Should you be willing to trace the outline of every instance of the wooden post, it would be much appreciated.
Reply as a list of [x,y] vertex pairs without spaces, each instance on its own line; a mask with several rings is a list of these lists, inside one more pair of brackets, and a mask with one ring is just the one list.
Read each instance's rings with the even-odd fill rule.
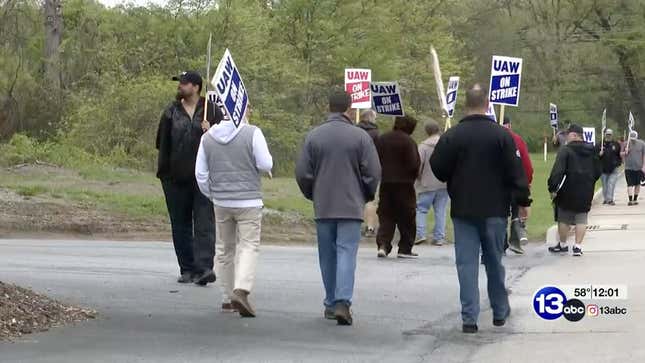
[[356,108],[358,109],[354,109],[356,110],[355,121],[357,125],[360,121],[360,109]]
[[445,133],[450,127],[451,129],[451,118],[449,117],[447,117],[445,122],[445,126],[444,131]]
[[500,107],[500,111],[499,124],[502,125],[503,125],[503,123],[505,112],[505,106],[503,103]]
[[547,162],[547,157],[548,149],[547,142],[547,138],[545,135],[544,140],[544,161]]

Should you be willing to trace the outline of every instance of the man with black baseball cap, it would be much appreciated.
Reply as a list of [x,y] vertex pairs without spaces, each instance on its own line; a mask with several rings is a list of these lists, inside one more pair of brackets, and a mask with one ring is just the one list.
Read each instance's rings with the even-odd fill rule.
[[197,153],[202,135],[214,124],[219,122],[223,117],[219,108],[211,104],[207,106],[207,117],[204,117],[206,99],[200,96],[203,81],[198,72],[186,71],[171,79],[179,82],[176,100],[170,104],[162,114],[157,133],[156,147],[159,151],[157,176],[161,181],[171,222],[173,241],[180,269],[179,283],[195,283],[203,286],[216,280],[213,270],[213,264],[215,249],[215,222],[213,205],[199,190],[195,177],[195,166]]
[[548,187],[557,209],[558,235],[559,241],[557,245],[547,248],[551,253],[566,253],[570,250],[567,244],[567,238],[571,226],[575,226],[575,243],[573,247],[573,256],[582,256],[582,243],[586,232],[588,212],[590,211],[596,182],[602,174],[602,167],[599,157],[592,144],[586,143],[582,140],[583,128],[573,123],[568,129],[567,144],[560,149],[548,181]]

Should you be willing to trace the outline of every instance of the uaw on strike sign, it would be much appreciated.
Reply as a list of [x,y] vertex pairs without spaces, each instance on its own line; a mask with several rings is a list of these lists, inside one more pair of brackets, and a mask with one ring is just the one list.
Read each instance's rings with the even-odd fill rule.
[[233,121],[237,128],[245,117],[248,105],[248,94],[240,75],[238,68],[237,68],[229,50],[227,48],[225,53],[219,64],[214,76],[211,82],[214,87],[217,94],[221,100],[226,111],[227,116]]
[[511,106],[519,106],[520,85],[522,68],[522,59],[502,56],[493,56],[492,63],[490,85],[489,91],[490,103]]
[[371,69],[357,69],[353,68],[351,69],[345,69],[345,89],[348,94],[350,94],[352,101],[351,108],[363,109],[367,109],[372,107],[371,93],[370,89],[371,77]]

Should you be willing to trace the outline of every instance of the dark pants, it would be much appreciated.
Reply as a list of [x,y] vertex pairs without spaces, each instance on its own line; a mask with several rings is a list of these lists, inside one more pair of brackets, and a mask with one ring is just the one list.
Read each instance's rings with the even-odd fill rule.
[[394,237],[395,229],[398,228],[400,235],[400,240],[398,244],[398,253],[411,253],[416,231],[416,194],[413,183],[381,183],[379,195],[379,203],[377,213],[379,217],[379,227],[376,239],[378,249],[382,248],[389,253],[392,249],[392,240]]
[[214,209],[211,201],[200,192],[196,182],[179,183],[168,181],[161,181],[171,222],[173,241],[181,273],[201,274],[205,271],[213,269],[213,263],[215,252],[215,226]]
[[[523,224],[519,221],[519,207],[517,203],[513,202],[511,204],[511,216],[510,231],[506,235],[504,245],[504,250],[507,250],[509,247],[509,243],[514,243],[519,246],[519,242],[520,236],[518,232],[517,233],[517,228],[524,228]],[[519,226],[515,225],[519,223]]]

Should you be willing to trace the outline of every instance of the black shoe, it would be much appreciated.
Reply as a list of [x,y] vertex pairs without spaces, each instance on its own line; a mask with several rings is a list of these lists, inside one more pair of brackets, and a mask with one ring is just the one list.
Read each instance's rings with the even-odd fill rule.
[[185,284],[186,283],[191,283],[194,281],[193,278],[193,274],[188,272],[187,272],[180,275],[177,281],[179,283]]
[[414,242],[414,245],[419,245],[427,242],[427,238],[425,237],[417,237]]
[[403,259],[414,259],[418,258],[419,255],[417,253],[411,252],[406,253],[398,252],[397,257]]
[[336,304],[334,315],[338,325],[349,326],[353,325],[353,319],[351,313],[349,304],[342,302]]
[[550,247],[548,249],[549,252],[556,253],[566,253],[569,251],[569,247],[567,246],[562,246],[559,242],[556,246]]
[[611,206],[615,206],[617,204],[613,201],[609,201],[611,202],[606,203]]
[[469,334],[473,334],[478,332],[478,326],[475,324],[463,324],[462,328],[462,332],[465,333]]
[[582,249],[578,247],[574,246],[573,249],[573,256],[574,256],[578,257],[583,255]]
[[524,254],[524,251],[522,247],[521,246],[520,241],[512,241],[509,246],[509,249],[515,253],[518,254]]
[[503,319],[494,319],[493,321],[493,325],[497,327],[505,326],[507,318],[510,316],[511,312],[511,310],[509,306],[509,310],[505,318]]
[[628,206],[632,206],[636,205],[635,202],[631,201],[629,201],[628,204]]
[[324,318],[328,320],[336,320],[335,311],[335,309],[330,307],[325,307],[324,314]]
[[194,283],[201,286],[205,286],[209,283],[212,283],[216,281],[216,277],[215,273],[211,270],[208,270],[202,274],[195,276],[194,281]]
[[606,205],[610,203],[607,201],[603,201],[603,205]]

